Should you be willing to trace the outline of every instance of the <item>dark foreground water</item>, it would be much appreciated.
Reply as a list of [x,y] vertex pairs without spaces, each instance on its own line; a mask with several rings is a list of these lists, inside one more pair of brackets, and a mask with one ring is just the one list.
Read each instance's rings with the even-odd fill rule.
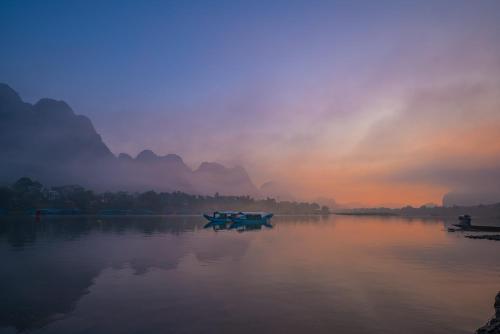
[[500,288],[500,242],[464,239],[462,234],[446,232],[442,220],[426,221],[415,219],[334,216],[329,218],[311,217],[274,217],[274,229],[245,232],[203,230],[204,221],[198,217],[124,217],[114,218],[80,217],[43,218],[38,222],[31,218],[0,218],[0,333],[30,332],[41,333],[375,333],[471,333],[491,316],[494,295]]

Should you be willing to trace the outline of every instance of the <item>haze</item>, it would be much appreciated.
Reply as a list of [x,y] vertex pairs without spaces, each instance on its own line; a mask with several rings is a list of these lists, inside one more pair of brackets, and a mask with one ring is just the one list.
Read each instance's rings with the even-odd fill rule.
[[500,199],[500,1],[435,1],[431,2],[317,1],[198,1],[144,2],[2,1],[0,5],[0,80],[15,88],[24,99],[33,103],[45,96],[66,101],[78,113],[89,117],[113,153],[125,152],[134,155],[146,147],[161,155],[172,153],[180,154],[193,168],[203,161],[215,161],[230,165],[243,165],[257,185],[271,180],[283,185],[300,199],[335,198],[337,202],[395,206],[407,204],[441,203],[443,195],[449,193],[491,194],[488,199]]

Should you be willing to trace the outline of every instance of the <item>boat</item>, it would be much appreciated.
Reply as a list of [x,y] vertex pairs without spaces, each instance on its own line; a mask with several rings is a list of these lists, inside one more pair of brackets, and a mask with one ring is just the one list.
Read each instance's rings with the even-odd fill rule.
[[214,230],[233,229],[241,230],[259,229],[263,226],[271,228],[272,226],[269,220],[273,217],[273,213],[259,212],[224,211],[215,211],[212,215],[204,214],[203,215],[209,222],[203,228],[213,228]]
[[460,222],[460,224],[465,225],[470,225],[471,223],[471,216],[467,214],[463,215],[460,215],[458,218],[458,219]]
[[242,226],[256,225],[261,226],[272,227],[270,221],[273,216],[273,213],[259,212],[238,212],[240,213],[230,218],[233,223],[230,228],[238,228]]
[[453,224],[453,226],[454,226],[465,229],[465,228],[469,228],[471,225],[471,216],[467,214],[463,215],[461,215],[458,217],[459,223],[457,224]]
[[[472,225],[464,227],[462,225],[461,230],[463,231],[468,231],[487,232],[500,232],[500,226],[479,225],[478,225]],[[458,224],[454,226],[459,226]]]
[[204,214],[202,215],[211,223],[219,224],[232,223],[231,218],[234,217],[240,213],[236,211],[215,211],[212,215]]
[[[452,225],[459,228],[458,232],[459,231],[470,231],[491,232],[500,232],[500,226],[480,225],[472,225],[471,222],[472,220],[470,215],[465,214],[458,217],[459,222],[458,224],[454,224]],[[453,231],[457,231],[456,229]]]

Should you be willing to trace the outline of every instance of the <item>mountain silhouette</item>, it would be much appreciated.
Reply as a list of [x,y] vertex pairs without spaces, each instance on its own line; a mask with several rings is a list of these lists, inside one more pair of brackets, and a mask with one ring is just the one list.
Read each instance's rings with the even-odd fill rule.
[[232,168],[228,168],[218,163],[210,162],[204,162],[193,172],[193,179],[196,185],[203,189],[203,193],[210,194],[217,192],[229,195],[236,195],[239,193],[255,196],[259,196],[259,192],[251,180],[245,169],[241,166],[237,166]]
[[250,195],[257,196],[258,191],[243,167],[229,168],[217,163],[204,162],[194,171],[187,166],[179,155],[171,154],[160,156],[150,150],[143,150],[134,158],[123,152],[117,157],[111,152],[95,129],[90,119],[84,116],[75,114],[69,105],[63,101],[44,98],[33,104],[23,102],[17,92],[5,84],[0,84],[0,153],[1,159],[0,182],[10,182],[22,176],[29,176],[49,185],[80,184],[99,191],[110,190],[141,191],[149,190],[164,191],[182,191],[191,193],[204,194]]
[[268,181],[260,186],[260,193],[264,196],[281,200],[286,201],[292,201],[296,200],[291,190],[285,184],[275,181]]

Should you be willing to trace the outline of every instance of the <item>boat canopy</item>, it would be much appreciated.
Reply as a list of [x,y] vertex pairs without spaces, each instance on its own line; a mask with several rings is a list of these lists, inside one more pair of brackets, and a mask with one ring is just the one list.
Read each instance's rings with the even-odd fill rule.
[[216,211],[213,213],[213,217],[218,218],[225,218],[229,216],[233,216],[239,214],[239,212],[235,211]]
[[251,220],[258,219],[268,218],[272,217],[273,214],[272,213],[264,212],[239,212],[239,214],[237,215],[243,216],[247,219]]

